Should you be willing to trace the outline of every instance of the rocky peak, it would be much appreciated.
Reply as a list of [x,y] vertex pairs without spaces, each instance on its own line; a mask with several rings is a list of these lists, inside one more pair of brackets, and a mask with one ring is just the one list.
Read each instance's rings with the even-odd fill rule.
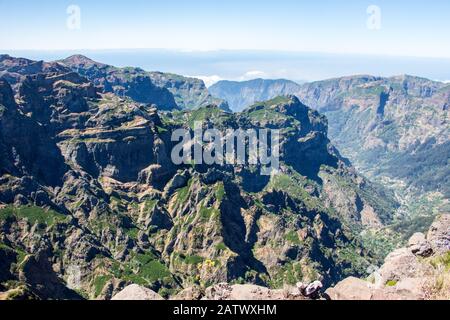
[[[20,277],[20,251],[40,259],[26,259],[29,271],[34,264],[50,266],[45,272],[65,279],[69,285],[75,285],[71,268],[76,267],[81,275],[80,288],[91,298],[109,298],[129,284],[142,284],[165,297],[185,288],[198,285],[204,288],[223,282],[243,282],[279,288],[299,282],[308,283],[320,280],[327,286],[349,275],[363,276],[368,266],[379,259],[364,249],[356,231],[375,221],[377,226],[389,220],[395,201],[355,173],[331,145],[326,133],[326,119],[291,95],[260,103],[241,113],[228,113],[208,103],[204,108],[180,112],[160,112],[151,105],[138,103],[129,97],[117,96],[116,92],[127,92],[136,85],[136,77],[148,77],[135,70],[112,70],[107,77],[97,78],[78,73],[36,74],[21,78],[17,105],[0,118],[0,231],[0,255],[7,258],[0,263],[12,271],[0,279],[30,282],[32,289],[41,286],[41,278]],[[191,163],[176,165],[169,159],[172,148],[171,133],[178,128],[190,128],[195,120],[206,120],[210,126],[220,129],[281,129],[280,171],[267,177],[260,174],[260,165],[211,165]],[[114,84],[112,91],[90,96],[90,88],[95,88],[96,81]],[[280,297],[282,293],[246,286],[243,293],[259,292]],[[5,89],[6,100],[11,99],[11,90]]]
[[106,67],[107,65],[95,61],[83,55],[73,55],[62,60],[59,60],[58,62],[70,67],[83,68],[89,68],[94,66],[98,68]]

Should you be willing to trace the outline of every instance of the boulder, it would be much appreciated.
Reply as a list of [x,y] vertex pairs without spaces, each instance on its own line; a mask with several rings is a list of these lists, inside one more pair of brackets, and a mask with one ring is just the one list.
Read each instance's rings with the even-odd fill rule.
[[404,278],[413,277],[422,277],[433,273],[432,266],[425,264],[421,263],[417,257],[407,248],[402,248],[397,250],[396,250],[387,256],[383,265],[380,269],[379,272],[382,278],[382,283],[383,285],[390,281],[398,281]]
[[415,233],[409,240],[408,244],[408,248],[410,249],[412,253],[418,256],[424,257],[428,257],[432,255],[433,254],[433,250],[431,245],[426,239],[425,235],[422,233]]
[[241,285],[231,285],[224,283],[222,283],[217,285],[207,288],[205,292],[205,296],[202,300],[285,300],[287,297],[287,293],[283,290],[272,290],[267,288],[249,284]]
[[442,214],[437,218],[431,226],[429,230],[427,235],[427,239],[431,244],[434,250],[437,254],[441,254],[445,253],[450,250],[450,214]]
[[194,286],[194,287],[187,288],[181,291],[170,299],[171,300],[181,300],[186,301],[199,300],[203,297],[204,293],[202,289],[198,286]]
[[372,284],[366,281],[354,277],[350,277],[338,283],[334,288],[330,288],[325,292],[331,300],[372,300],[374,293],[374,288]]
[[140,300],[152,301],[155,300],[164,300],[160,295],[153,291],[147,288],[134,284],[128,286],[121,291],[112,298],[111,300],[129,300],[127,301]]

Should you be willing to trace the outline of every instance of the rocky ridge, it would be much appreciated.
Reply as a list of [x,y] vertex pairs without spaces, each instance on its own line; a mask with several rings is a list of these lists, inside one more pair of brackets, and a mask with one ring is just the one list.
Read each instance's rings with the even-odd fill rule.
[[288,93],[282,82],[275,81],[271,88],[248,87],[247,82],[235,83],[230,89],[227,83],[218,83],[213,89],[216,95],[225,99],[246,101],[250,104],[262,97],[274,98],[279,95],[294,94],[305,104],[327,116],[329,123],[329,137],[344,156],[350,159],[357,169],[371,179],[394,189],[403,205],[399,214],[410,219],[410,226],[428,220],[426,227],[431,223],[432,219],[424,219],[436,212],[444,212],[449,210],[449,171],[448,167],[450,131],[449,118],[449,108],[450,86],[444,83],[407,75],[386,78],[367,75],[359,75],[307,83],[287,88]]
[[[0,170],[0,222],[1,288],[10,297],[35,297],[43,299],[64,299],[73,298],[108,299],[130,284],[142,285],[168,298],[195,284],[203,288],[220,283],[250,283],[279,288],[286,284],[320,279],[326,284],[332,284],[348,275],[361,275],[379,258],[362,246],[357,230],[387,223],[396,204],[392,196],[358,175],[327,139],[327,120],[292,96],[257,104],[238,114],[227,113],[214,105],[191,111],[162,113],[148,104],[144,104],[103,91],[87,79],[71,70],[65,74],[45,73],[40,68],[38,73],[19,77],[14,91],[6,80],[0,81],[0,149],[3,155]],[[194,121],[201,120],[206,126],[224,130],[228,128],[278,128],[283,132],[280,173],[271,177],[259,175],[260,167],[239,166],[173,165],[169,158],[172,149],[171,132],[180,127],[190,129]]]
[[124,96],[129,97],[135,101],[141,103],[152,103],[158,106],[160,110],[186,109],[190,110],[209,105],[214,104],[227,111],[230,109],[225,101],[212,97],[208,91],[203,81],[174,74],[158,72],[147,72],[139,68],[128,67],[126,68],[119,68],[96,62],[84,56],[76,55],[57,62],[84,76],[95,84],[103,87],[105,92],[112,92],[119,96]]

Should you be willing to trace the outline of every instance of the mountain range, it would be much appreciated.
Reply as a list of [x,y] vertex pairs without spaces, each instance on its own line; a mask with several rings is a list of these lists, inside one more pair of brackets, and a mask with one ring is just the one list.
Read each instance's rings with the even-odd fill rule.
[[222,80],[214,84],[208,88],[209,92],[216,97],[220,97],[229,103],[231,109],[236,112],[242,111],[247,107],[259,101],[264,101],[272,99],[278,96],[283,96],[295,93],[300,89],[300,85],[293,81],[281,79],[276,80],[262,79],[253,79],[255,80],[243,81],[244,82]]
[[[445,118],[449,109],[443,105],[438,108],[447,89],[438,83],[408,79],[401,88],[387,87],[386,79],[361,78],[304,85],[301,92],[312,96],[310,100],[290,94],[252,104],[240,112],[229,112],[227,102],[211,95],[200,80],[168,74],[149,72],[136,68],[115,68],[78,55],[52,62],[34,61],[2,55],[0,61],[0,290],[0,297],[11,299],[109,299],[130,285],[139,285],[156,292],[165,298],[173,297],[187,288],[196,287],[203,289],[222,283],[259,285],[276,289],[319,280],[328,288],[349,276],[367,277],[396,245],[403,231],[378,232],[397,221],[396,213],[401,205],[392,190],[359,173],[348,158],[341,155],[339,144],[348,148],[335,134],[337,124],[322,114],[331,115],[339,108],[345,108],[346,123],[375,111],[375,124],[368,126],[362,121],[354,125],[358,132],[378,133],[381,127],[407,119],[404,110],[401,115],[389,110],[398,104],[417,116],[419,126],[400,138],[389,136],[383,147],[399,154],[412,147],[427,152],[426,145],[435,148],[448,142]],[[171,161],[172,133],[178,129],[192,130],[195,121],[202,121],[204,128],[214,128],[224,133],[229,129],[277,129],[281,131],[279,172],[268,176],[260,175],[261,165],[211,165],[191,163],[176,165]],[[422,114],[415,109],[414,98],[430,103]],[[285,90],[296,85],[287,82],[277,87]],[[415,139],[408,139],[413,132],[422,133]],[[368,145],[378,151],[380,143]],[[375,139],[367,133],[365,142]],[[412,155],[421,155],[418,151],[407,151]],[[445,170],[437,160],[436,167]],[[334,136],[329,140],[328,129]]]
[[406,205],[401,214],[430,214],[449,210],[450,167],[448,161],[450,157],[449,143],[450,139],[449,109],[450,101],[450,84],[407,75],[386,78],[364,75],[338,78],[298,85],[284,80],[256,80],[245,82],[218,82],[209,89],[214,95],[229,101],[232,110],[240,110],[253,103],[281,95],[292,94],[298,97],[302,102],[323,114],[328,118],[330,138],[344,156],[351,160],[358,170],[370,178],[390,187],[398,193],[399,200]]

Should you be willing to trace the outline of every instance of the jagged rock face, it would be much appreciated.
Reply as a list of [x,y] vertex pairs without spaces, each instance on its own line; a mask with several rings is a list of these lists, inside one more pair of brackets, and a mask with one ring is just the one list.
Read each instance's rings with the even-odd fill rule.
[[[306,84],[296,94],[303,102],[322,112],[328,117],[330,125],[330,136],[341,152],[351,160],[359,170],[371,178],[393,187],[397,192],[405,196],[405,203],[413,203],[407,210],[410,215],[423,214],[423,212],[415,212],[413,205],[419,195],[423,198],[423,202],[428,203],[428,212],[446,210],[445,205],[450,195],[448,177],[450,173],[447,162],[449,156],[450,122],[450,114],[448,109],[449,85],[411,76],[403,76],[388,78],[361,76],[342,78]],[[429,202],[430,197],[438,200]],[[423,191],[431,193],[425,196]]]
[[[258,81],[252,82],[233,83],[232,87],[226,82],[220,82],[210,89],[219,97],[231,101],[247,101],[247,106],[263,96],[267,99],[281,95],[294,94],[304,103],[327,116],[329,123],[329,137],[345,157],[349,158],[358,169],[371,178],[390,185],[399,192],[413,195],[412,200],[416,200],[421,191],[440,192],[444,197],[443,206],[449,198],[448,177],[450,173],[448,167],[450,130],[449,119],[449,107],[450,85],[411,76],[402,76],[386,78],[364,75],[346,77],[315,82],[294,86],[283,86],[283,80],[274,80],[268,89],[263,86],[257,86]],[[427,201],[427,197],[423,197],[423,201]]]
[[64,129],[82,126],[86,116],[91,107],[89,104],[97,101],[99,97],[99,90],[85,79],[76,73],[71,72],[59,75],[41,74],[28,76],[20,84],[18,89],[19,105],[22,112],[31,116],[31,118],[46,126],[54,132],[58,132]]
[[[64,295],[56,281],[62,281],[85,297],[108,299],[129,284],[144,285],[166,297],[195,284],[205,287],[222,282],[246,282],[278,288],[302,280],[306,282],[320,279],[330,285],[347,275],[361,275],[373,260],[361,245],[353,230],[360,230],[365,225],[373,226],[371,220],[361,218],[369,214],[378,225],[390,220],[389,211],[375,205],[383,201],[395,208],[395,203],[386,193],[383,200],[375,187],[355,173],[328,140],[326,119],[291,96],[255,105],[239,114],[227,113],[213,106],[185,112],[164,113],[110,93],[99,94],[92,82],[70,71],[63,74],[43,74],[24,77],[19,84],[15,102],[11,88],[4,80],[0,86],[1,110],[0,151],[7,156],[0,158],[0,244],[7,250],[8,272],[1,271],[1,277],[24,283],[32,294],[46,298]],[[279,175],[260,176],[260,167],[224,165],[174,165],[170,159],[172,147],[171,134],[177,128],[189,128],[198,120],[223,132],[228,128],[279,128],[282,134]],[[28,270],[46,270],[40,279],[32,279],[20,267],[25,265]],[[49,277],[56,285],[44,292],[40,282]]]
[[50,186],[55,186],[61,184],[63,175],[67,168],[52,136],[38,123],[22,114],[14,101],[12,89],[6,81],[0,79],[0,106],[1,110],[0,117],[0,151],[2,156],[0,162],[1,166],[0,171],[3,175],[7,174],[17,176],[32,176],[43,183]]
[[431,226],[429,230],[427,235],[427,239],[431,244],[434,251],[438,253],[444,253],[450,251],[450,214],[444,214],[437,218]]
[[42,61],[35,61],[27,59],[21,58],[15,58],[8,55],[0,55],[0,77],[5,78],[11,85],[15,89],[18,83],[19,83],[27,76],[41,73],[56,74],[62,74],[70,72],[70,69],[56,63],[50,63]]
[[112,92],[120,96],[127,96],[140,103],[152,103],[157,105],[160,110],[187,109],[194,109],[211,104],[217,104],[225,110],[229,110],[227,104],[219,99],[214,99],[209,93],[202,80],[192,78],[188,78],[176,75],[157,72],[147,72],[138,68],[118,68],[93,61],[85,57],[76,55],[59,62],[86,77],[95,84],[103,87],[105,92]]
[[[152,239],[155,245],[170,261],[171,270],[188,276],[187,281],[210,283],[233,280],[237,278],[267,285],[280,286],[288,276],[293,282],[302,278],[314,281],[319,272],[327,283],[341,276],[339,253],[334,258],[327,255],[334,250],[339,251],[337,243],[349,244],[349,236],[340,221],[329,213],[327,207],[336,210],[341,221],[361,225],[361,219],[353,216],[370,204],[369,198],[359,189],[361,209],[354,207],[341,210],[323,189],[321,175],[326,174],[337,179],[345,179],[347,184],[356,190],[357,182],[334,149],[328,148],[329,142],[326,136],[326,121],[317,113],[304,106],[294,97],[271,101],[252,107],[240,114],[230,115],[213,108],[198,111],[205,115],[204,121],[213,127],[219,128],[225,123],[234,128],[268,127],[284,129],[286,134],[281,141],[281,174],[269,178],[253,173],[254,179],[250,179],[248,168],[203,168],[199,165],[196,169],[203,174],[193,173],[176,193],[165,192],[169,213],[175,226],[170,230],[159,230]],[[315,159],[293,156],[296,152],[313,153]],[[246,186],[245,179],[252,180],[261,187],[257,190]],[[377,221],[386,221],[388,213],[380,213]],[[192,117],[199,121],[199,113],[193,113]],[[360,185],[369,184],[360,179]],[[347,190],[341,188],[344,195]]]
[[149,75],[156,85],[168,89],[173,95],[178,106],[182,109],[192,110],[210,105],[216,105],[221,109],[228,112],[231,112],[227,102],[224,100],[212,96],[202,80],[193,78],[184,77],[177,75],[158,72],[150,72]]
[[166,89],[155,85],[151,79],[144,70],[136,68],[117,68],[107,65],[95,62],[83,56],[72,56],[59,62],[64,65],[92,81],[94,84],[102,87],[104,92],[114,93],[119,96],[124,96],[129,97],[135,101],[141,103],[152,103],[156,105],[162,110],[169,110],[176,109],[177,105],[171,93]]

